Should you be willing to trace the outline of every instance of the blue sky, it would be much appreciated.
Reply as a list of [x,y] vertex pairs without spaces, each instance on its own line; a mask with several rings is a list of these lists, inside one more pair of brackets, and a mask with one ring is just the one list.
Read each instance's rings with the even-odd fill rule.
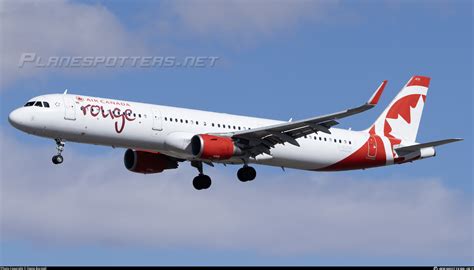
[[[473,264],[473,260],[472,86],[472,3],[468,1],[370,1],[254,2],[249,1],[196,3],[192,1],[52,1],[35,3],[33,7],[13,1],[3,1],[2,38],[1,119],[1,264],[86,264],[169,265],[192,264],[212,265],[261,264],[345,265],[350,264]],[[74,93],[286,120],[303,118],[341,110],[365,101],[382,80],[390,81],[378,107],[368,112],[341,121],[341,128],[363,129],[370,125],[411,76],[416,74],[430,76],[432,80],[418,135],[419,142],[455,137],[465,138],[463,142],[440,147],[435,158],[404,165],[354,172],[316,173],[258,167],[258,179],[244,186],[235,179],[233,166],[208,169],[215,182],[209,194],[193,192],[190,182],[195,173],[186,163],[179,170],[159,175],[144,176],[128,173],[122,165],[123,150],[88,145],[68,144],[64,153],[65,163],[59,168],[50,164],[50,157],[54,152],[54,142],[24,134],[12,128],[7,121],[8,113],[35,95],[62,92],[65,88]],[[40,55],[101,55],[218,56],[218,60],[213,68],[18,68],[19,55],[24,52],[35,52]]]

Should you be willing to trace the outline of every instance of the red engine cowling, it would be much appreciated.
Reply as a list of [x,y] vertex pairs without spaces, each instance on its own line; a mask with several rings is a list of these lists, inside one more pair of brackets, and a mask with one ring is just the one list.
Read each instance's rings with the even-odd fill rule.
[[223,137],[203,134],[193,136],[191,140],[192,152],[195,157],[204,159],[213,160],[225,160],[230,158],[233,156],[241,154],[241,150],[236,146],[231,138],[227,137]]
[[124,155],[124,164],[127,169],[133,172],[140,173],[148,174],[155,173],[159,173],[167,169],[174,169],[178,167],[178,163],[174,160],[167,156],[159,153],[139,150],[127,149]]

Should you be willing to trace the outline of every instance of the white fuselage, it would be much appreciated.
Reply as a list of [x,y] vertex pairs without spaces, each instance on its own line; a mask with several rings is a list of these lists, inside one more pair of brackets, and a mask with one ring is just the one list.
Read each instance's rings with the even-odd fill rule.
[[[177,158],[190,160],[194,159],[189,147],[190,140],[195,134],[216,133],[222,133],[250,129],[282,123],[281,121],[228,114],[158,105],[66,94],[53,94],[35,97],[29,101],[48,102],[49,107],[40,107],[35,105],[18,108],[10,114],[10,122],[17,128],[31,134],[39,136],[75,142],[125,148],[153,150]],[[370,134],[362,131],[353,131],[331,128],[331,134],[321,133],[313,134],[297,139],[300,147],[289,144],[277,145],[271,151],[272,155],[262,154],[250,159],[249,162],[268,165],[309,170],[316,170],[327,167],[340,161],[361,148],[369,140]],[[393,160],[391,148],[383,149],[386,154],[386,164],[391,164]],[[242,160],[238,158],[232,158],[228,160],[216,161],[231,164],[242,164]],[[382,137],[383,143],[380,147],[385,148],[391,146],[387,138]],[[375,154],[368,150],[368,158]]]

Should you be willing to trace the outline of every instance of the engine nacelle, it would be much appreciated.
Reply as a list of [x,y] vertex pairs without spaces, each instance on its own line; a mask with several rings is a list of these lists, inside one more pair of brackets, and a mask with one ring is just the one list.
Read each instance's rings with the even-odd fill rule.
[[216,136],[203,134],[193,136],[191,140],[192,152],[195,157],[204,159],[213,160],[224,160],[232,158],[230,157],[241,155],[242,153],[241,149],[236,146],[231,138],[227,137]]
[[178,167],[178,163],[174,160],[167,156],[159,153],[139,150],[127,149],[124,155],[124,164],[127,169],[133,172],[140,173],[148,174],[155,173],[159,173],[167,169],[174,169]]

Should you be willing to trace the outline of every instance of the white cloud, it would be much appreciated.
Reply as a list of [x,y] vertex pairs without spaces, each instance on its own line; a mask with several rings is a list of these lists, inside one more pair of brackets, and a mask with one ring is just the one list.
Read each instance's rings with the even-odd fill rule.
[[[328,12],[339,3],[335,1],[217,1],[213,0],[203,1],[174,1],[159,3],[157,9],[141,10],[136,14],[149,14],[141,17],[147,18],[133,33],[127,30],[116,15],[102,5],[78,3],[65,0],[37,1],[33,0],[7,0],[0,3],[1,14],[0,41],[0,90],[6,89],[13,82],[24,79],[47,77],[56,72],[62,74],[96,74],[98,68],[40,68],[29,64],[19,69],[20,56],[24,53],[35,53],[43,59],[43,64],[49,56],[126,56],[147,55],[152,51],[175,51],[181,42],[188,44],[189,40],[197,41],[204,38],[209,38],[211,42],[222,41],[237,47],[255,43],[280,33],[289,33],[299,25],[305,22],[316,22],[330,18]],[[111,70],[109,67],[100,70]],[[154,44],[149,43],[154,40]]]
[[[1,76],[0,81],[2,90],[15,80],[40,76],[56,69],[52,68],[36,68],[32,66],[17,67],[22,53],[34,53],[44,58],[52,56],[86,56],[131,55],[144,51],[144,45],[125,29],[115,16],[106,7],[99,5],[90,5],[60,0],[48,1],[18,1],[9,0],[0,2],[1,15],[0,42]],[[62,69],[56,68],[62,72],[78,72],[73,69]]]
[[187,164],[181,164],[180,168],[160,174],[144,176],[127,172],[121,161],[123,151],[118,150],[92,157],[77,153],[66,147],[64,164],[58,167],[51,164],[50,157],[54,152],[53,142],[50,148],[25,146],[8,137],[0,136],[2,144],[1,186],[1,233],[9,238],[61,246],[89,245],[166,248],[170,247],[227,250],[244,250],[272,256],[312,255],[316,256],[417,259],[426,262],[450,263],[462,261],[472,261],[472,198],[444,186],[437,179],[352,179],[340,174],[331,175],[306,172],[290,172],[277,176],[262,172],[254,182],[240,183],[233,175],[237,167],[222,167],[206,170],[215,180],[210,190],[197,192],[192,188],[191,179],[197,173]]
[[329,10],[338,4],[337,1],[284,1],[280,0],[274,1],[257,0],[259,1],[241,0],[224,1],[214,0],[201,1],[187,0],[182,1],[174,1],[168,2],[162,6],[163,10],[160,17],[161,26],[167,26],[171,25],[175,28],[179,29],[192,36],[204,37],[223,38],[241,44],[241,43],[252,42],[275,35],[278,32],[283,32],[292,30],[298,23],[320,21],[327,18]]

